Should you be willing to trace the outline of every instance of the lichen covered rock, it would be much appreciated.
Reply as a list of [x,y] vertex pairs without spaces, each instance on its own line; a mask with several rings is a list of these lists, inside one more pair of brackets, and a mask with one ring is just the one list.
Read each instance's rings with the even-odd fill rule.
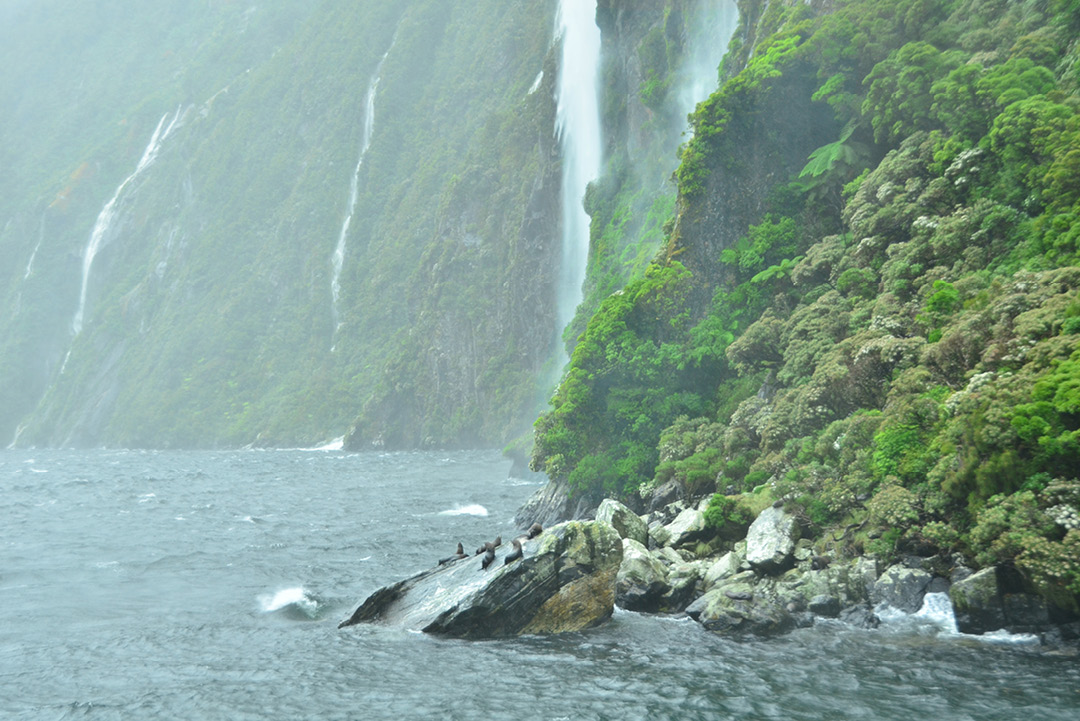
[[625,539],[629,538],[644,546],[648,541],[648,528],[644,521],[628,507],[618,501],[609,498],[602,501],[596,512],[596,520],[608,523],[614,527],[621,537]]

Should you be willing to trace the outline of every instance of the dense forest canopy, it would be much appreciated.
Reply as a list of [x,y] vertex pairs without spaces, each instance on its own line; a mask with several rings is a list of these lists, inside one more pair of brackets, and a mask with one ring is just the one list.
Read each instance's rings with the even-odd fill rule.
[[822,542],[830,529],[855,553],[965,552],[982,564],[1013,563],[1039,592],[1074,610],[1080,590],[1080,315],[1080,50],[1080,4],[1073,1],[935,0],[850,0],[831,3],[741,1],[740,27],[723,62],[721,86],[691,116],[694,135],[682,148],[676,212],[662,252],[642,277],[604,299],[577,341],[571,364],[548,410],[538,421],[533,467],[565,482],[570,494],[637,499],[674,487],[690,498],[715,492],[708,516],[715,527],[747,525],[754,512],[777,497],[790,501]]

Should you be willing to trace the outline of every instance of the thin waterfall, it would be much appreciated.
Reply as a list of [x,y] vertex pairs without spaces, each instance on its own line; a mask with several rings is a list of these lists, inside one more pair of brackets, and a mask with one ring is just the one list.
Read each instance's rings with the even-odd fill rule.
[[600,54],[600,31],[595,22],[596,0],[560,0],[556,20],[556,36],[562,37],[562,51],[556,91],[556,131],[562,155],[562,253],[556,300],[556,321],[560,332],[570,323],[583,296],[582,289],[585,278],[589,247],[589,218],[582,205],[587,184],[600,176],[602,145],[598,96],[598,81]]
[[74,337],[81,333],[83,325],[88,283],[93,262],[100,249],[103,240],[114,218],[117,204],[123,190],[156,159],[161,143],[175,128],[181,117],[181,107],[178,107],[171,121],[165,126],[168,113],[162,116],[136,168],[118,187],[98,216],[83,254],[80,295],[78,307],[72,322],[72,330]]
[[377,90],[380,81],[383,64],[393,47],[396,37],[378,63],[371,78],[366,92],[359,155],[351,181],[348,207],[331,260],[332,266],[331,289],[332,293],[332,312],[335,334],[340,326],[338,304],[340,293],[340,277],[344,261],[348,232],[358,198],[359,175],[365,157],[370,145],[374,127],[375,108],[374,104]]
[[679,109],[678,116],[684,127],[679,128],[680,133],[685,127],[685,118],[690,113],[718,87],[718,69],[738,22],[738,9],[735,0],[710,0],[699,7],[693,20],[688,54],[683,65],[675,94]]

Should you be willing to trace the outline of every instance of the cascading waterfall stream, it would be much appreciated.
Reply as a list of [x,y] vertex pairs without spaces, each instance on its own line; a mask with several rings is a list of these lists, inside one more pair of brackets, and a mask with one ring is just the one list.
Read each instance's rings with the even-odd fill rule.
[[598,96],[598,73],[600,57],[600,31],[595,22],[596,0],[560,0],[556,20],[556,36],[562,36],[562,51],[557,87],[556,131],[562,154],[562,252],[556,302],[556,322],[560,332],[570,323],[583,296],[582,290],[588,260],[590,219],[582,204],[587,184],[600,176],[602,145]]
[[[347,243],[347,236],[358,198],[360,172],[373,135],[375,111],[374,104],[384,62],[394,46],[395,39],[379,61],[371,78],[366,92],[359,154],[351,181],[348,207],[331,260],[332,268],[331,290],[332,294],[332,313],[335,335],[340,326],[338,306],[340,294],[340,276],[342,271]],[[332,346],[332,351],[336,348]]]
[[98,216],[83,254],[80,296],[78,306],[72,322],[72,336],[77,336],[82,332],[86,304],[88,283],[93,262],[101,247],[102,242],[114,218],[117,204],[123,190],[143,172],[156,158],[162,141],[169,136],[176,127],[181,117],[182,108],[178,107],[171,121],[165,126],[168,113],[162,116],[136,168],[117,188]]

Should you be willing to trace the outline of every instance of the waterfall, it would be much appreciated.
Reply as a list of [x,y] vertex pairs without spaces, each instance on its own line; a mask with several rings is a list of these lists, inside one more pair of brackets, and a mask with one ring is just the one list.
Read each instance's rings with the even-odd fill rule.
[[560,332],[570,323],[581,300],[588,258],[590,219],[583,207],[583,197],[588,184],[600,174],[602,148],[598,96],[598,74],[600,55],[600,32],[595,22],[596,0],[560,0],[556,20],[556,36],[562,37],[562,50],[557,85],[556,133],[562,155],[562,253],[556,300],[556,321]]
[[174,130],[181,117],[181,107],[178,107],[171,121],[165,126],[168,113],[162,116],[142,156],[135,169],[117,188],[113,195],[100,212],[92,231],[83,255],[80,296],[78,307],[72,322],[72,331],[75,336],[80,335],[83,325],[88,282],[92,265],[115,215],[117,203],[123,190],[155,160],[159,151],[161,142]]
[[331,260],[332,268],[331,290],[332,294],[332,312],[335,334],[340,326],[338,307],[340,292],[340,278],[345,255],[348,232],[358,198],[359,175],[365,157],[370,145],[374,127],[374,103],[383,64],[396,40],[396,36],[379,61],[369,82],[365,98],[364,113],[358,158],[351,181],[348,207]]
[[738,22],[738,10],[735,0],[713,0],[701,6],[691,24],[695,31],[689,41],[690,51],[684,61],[675,95],[679,108],[678,118],[683,119],[694,110],[697,104],[707,98],[718,87],[718,69]]

